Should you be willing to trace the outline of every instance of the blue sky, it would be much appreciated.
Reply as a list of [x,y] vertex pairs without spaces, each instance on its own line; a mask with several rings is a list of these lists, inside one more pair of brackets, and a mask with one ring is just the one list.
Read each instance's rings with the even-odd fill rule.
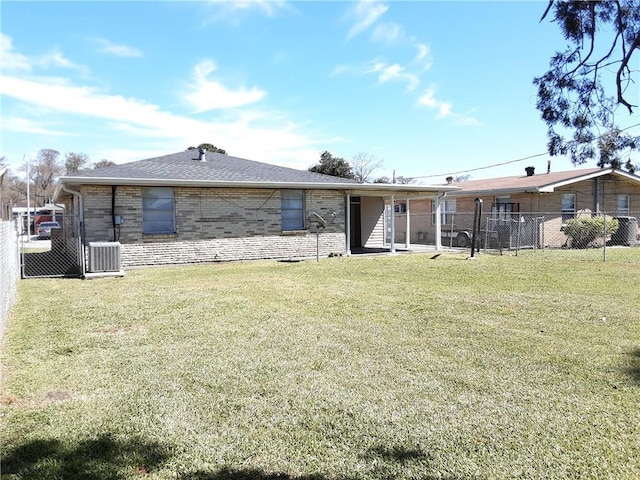
[[[87,154],[92,162],[107,159],[120,163],[176,152],[203,142],[215,144],[235,156],[303,169],[317,163],[321,150],[349,160],[359,153],[367,153],[384,163],[373,175],[430,176],[437,184],[448,174],[468,171],[474,179],[521,174],[529,164],[546,171],[546,156],[492,168],[482,168],[546,152],[546,129],[535,107],[534,77],[545,73],[550,55],[566,46],[555,24],[538,22],[548,2],[434,2],[430,1],[288,2],[274,1],[203,2],[1,2],[0,73],[1,114],[0,153],[15,167],[44,148]],[[574,168],[567,159],[553,158],[552,167],[555,171]]]

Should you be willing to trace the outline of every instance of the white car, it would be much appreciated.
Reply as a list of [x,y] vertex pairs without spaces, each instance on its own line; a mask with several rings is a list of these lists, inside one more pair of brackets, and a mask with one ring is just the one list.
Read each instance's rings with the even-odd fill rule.
[[59,229],[60,227],[59,222],[48,221],[44,221],[39,224],[37,233],[38,235],[38,239],[51,239],[51,230],[55,228]]

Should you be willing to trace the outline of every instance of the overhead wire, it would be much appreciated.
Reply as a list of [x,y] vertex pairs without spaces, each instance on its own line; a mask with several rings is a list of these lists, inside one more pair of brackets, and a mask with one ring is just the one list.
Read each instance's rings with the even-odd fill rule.
[[[530,159],[542,156],[548,155],[548,152],[544,152],[536,154],[517,159],[499,163],[476,168],[463,170],[455,172],[448,172],[444,173],[421,176],[412,176],[411,179],[426,178],[430,178],[446,176],[451,175],[457,175],[488,169],[506,165],[521,162]],[[640,123],[638,123],[619,130],[622,132],[639,126],[640,126]],[[602,135],[593,140],[594,141],[598,140]]]

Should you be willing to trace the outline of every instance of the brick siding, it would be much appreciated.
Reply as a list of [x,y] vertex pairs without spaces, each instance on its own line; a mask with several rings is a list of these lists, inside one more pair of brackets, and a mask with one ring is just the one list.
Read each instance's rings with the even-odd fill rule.
[[[307,229],[299,232],[282,232],[281,227],[280,204],[280,189],[190,188],[174,187],[176,224],[176,233],[169,235],[143,235],[142,206],[142,187],[118,186],[115,192],[115,213],[122,216],[123,224],[114,229],[112,221],[112,186],[83,186],[85,243],[118,240],[122,245],[122,267],[146,265],[240,260],[312,257],[316,255],[316,222],[307,218]],[[319,241],[320,255],[325,257],[331,254],[340,255],[346,253],[344,191],[310,190],[306,192],[306,212],[315,211],[329,222],[328,226],[320,231]]]

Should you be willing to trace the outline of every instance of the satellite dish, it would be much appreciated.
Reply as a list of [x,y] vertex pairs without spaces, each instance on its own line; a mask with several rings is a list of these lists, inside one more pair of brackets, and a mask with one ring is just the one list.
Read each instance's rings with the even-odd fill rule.
[[311,216],[315,218],[321,228],[325,228],[327,227],[327,223],[325,219],[322,216],[315,212],[311,212]]

